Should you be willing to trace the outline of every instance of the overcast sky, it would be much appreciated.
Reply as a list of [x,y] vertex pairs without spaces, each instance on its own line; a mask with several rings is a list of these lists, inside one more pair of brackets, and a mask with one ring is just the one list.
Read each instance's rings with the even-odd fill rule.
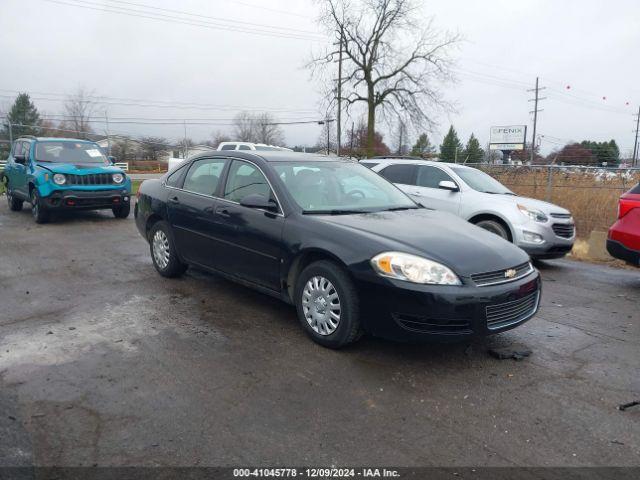
[[[214,130],[231,130],[230,119],[242,108],[273,111],[282,121],[313,120],[325,114],[319,110],[319,87],[303,67],[313,51],[325,42],[316,23],[317,4],[309,0],[153,0],[82,0],[2,0],[0,19],[0,48],[3,73],[0,77],[0,110],[6,110],[17,90],[30,93],[40,111],[53,115],[63,113],[59,99],[81,85],[105,97],[109,118],[205,119],[218,125],[187,125],[187,135],[197,141],[207,139]],[[537,75],[545,89],[538,129],[545,153],[561,142],[586,139],[605,140],[616,139],[624,155],[633,148],[634,115],[640,104],[640,3],[636,0],[511,0],[424,1],[423,14],[436,16],[436,26],[461,33],[466,38],[456,53],[458,83],[444,87],[448,99],[457,105],[457,112],[438,117],[439,126],[431,135],[437,145],[452,122],[465,142],[472,131],[485,144],[491,125],[531,124],[528,87],[532,89]],[[183,136],[184,126],[117,124],[112,120],[111,131],[137,135],[161,135],[173,139]],[[315,145],[321,129],[315,125],[285,126],[287,145]],[[105,6],[138,10],[134,4],[151,5],[166,21],[95,10]],[[179,16],[176,10],[228,20],[225,27],[188,25],[184,23],[217,21],[211,18]],[[264,36],[246,31],[255,29],[271,32]],[[177,24],[175,17],[187,20]]]

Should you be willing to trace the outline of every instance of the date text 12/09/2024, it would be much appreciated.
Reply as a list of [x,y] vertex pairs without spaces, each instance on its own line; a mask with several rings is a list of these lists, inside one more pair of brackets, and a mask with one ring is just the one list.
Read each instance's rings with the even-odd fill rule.
[[233,470],[233,476],[238,478],[245,477],[255,477],[259,478],[274,477],[288,477],[293,478],[297,477],[316,478],[355,478],[359,477],[366,478],[398,478],[400,475],[397,470],[384,468],[241,468]]

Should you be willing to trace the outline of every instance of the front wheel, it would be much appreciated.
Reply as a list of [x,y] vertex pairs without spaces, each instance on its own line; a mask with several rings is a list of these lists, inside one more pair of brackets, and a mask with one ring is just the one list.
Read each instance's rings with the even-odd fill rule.
[[326,347],[338,349],[356,341],[361,335],[359,300],[354,284],[343,268],[330,261],[319,261],[311,264],[304,269],[298,277],[295,290],[295,302],[300,323],[309,336],[316,342]]
[[168,278],[180,276],[186,271],[187,265],[181,262],[177,254],[171,230],[169,224],[163,221],[159,221],[152,226],[149,236],[150,250],[153,264],[158,273],[163,276]]
[[505,227],[500,223],[494,220],[482,220],[474,224],[477,226],[497,235],[506,240],[510,241],[509,235]]
[[12,190],[7,186],[7,192],[6,192],[9,209],[12,211],[21,211],[23,207],[23,200],[19,198],[18,198],[14,195]]
[[38,193],[36,188],[32,188],[31,195],[32,215],[36,223],[41,224],[46,223],[49,219],[49,212],[43,207],[43,203]]
[[124,219],[128,217],[130,213],[130,204],[125,204],[117,207],[113,207],[112,210],[114,217],[120,219]]

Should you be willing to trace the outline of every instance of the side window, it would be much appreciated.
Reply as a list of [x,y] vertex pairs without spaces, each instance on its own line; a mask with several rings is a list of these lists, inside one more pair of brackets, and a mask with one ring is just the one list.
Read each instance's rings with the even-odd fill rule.
[[22,142],[18,141],[14,142],[13,156],[22,154]]
[[397,164],[384,168],[380,173],[381,175],[392,183],[411,185],[415,185],[415,182],[417,166],[410,164]]
[[182,167],[181,167],[177,169],[167,177],[165,184],[170,187],[177,187],[184,172],[185,168],[183,165]]
[[372,168],[378,165],[379,163],[362,162],[363,165],[371,169]]
[[439,183],[442,181],[453,181],[453,179],[446,173],[442,170],[436,167],[428,166],[420,166],[419,168],[417,180],[417,185],[422,187],[433,188],[439,188]]
[[222,150],[235,150],[236,145],[223,145],[221,149]]
[[252,164],[243,161],[233,160],[228,174],[224,192],[224,198],[231,201],[238,202],[243,198],[252,194],[260,194],[268,198],[272,198],[270,187],[266,179],[260,170]]
[[225,163],[225,159],[202,159],[194,162],[189,168],[184,181],[183,189],[191,192],[214,196],[216,192]]
[[239,150],[251,150],[251,148],[249,146],[245,145],[240,145],[239,148]]

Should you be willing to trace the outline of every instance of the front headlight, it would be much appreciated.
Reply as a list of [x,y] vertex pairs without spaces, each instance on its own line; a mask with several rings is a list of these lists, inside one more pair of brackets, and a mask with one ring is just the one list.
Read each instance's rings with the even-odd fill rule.
[[453,271],[447,267],[434,261],[410,254],[398,252],[384,252],[372,258],[371,264],[376,272],[380,275],[414,283],[426,284],[449,285],[461,285],[461,281]]
[[65,174],[55,173],[52,178],[53,182],[57,185],[64,185],[66,182],[66,176],[64,175]]
[[120,173],[116,173],[112,175],[112,179],[114,183],[119,184],[123,183],[124,181],[124,175]]
[[541,210],[530,208],[520,204],[516,205],[522,214],[537,222],[542,223],[547,222],[548,218]]

